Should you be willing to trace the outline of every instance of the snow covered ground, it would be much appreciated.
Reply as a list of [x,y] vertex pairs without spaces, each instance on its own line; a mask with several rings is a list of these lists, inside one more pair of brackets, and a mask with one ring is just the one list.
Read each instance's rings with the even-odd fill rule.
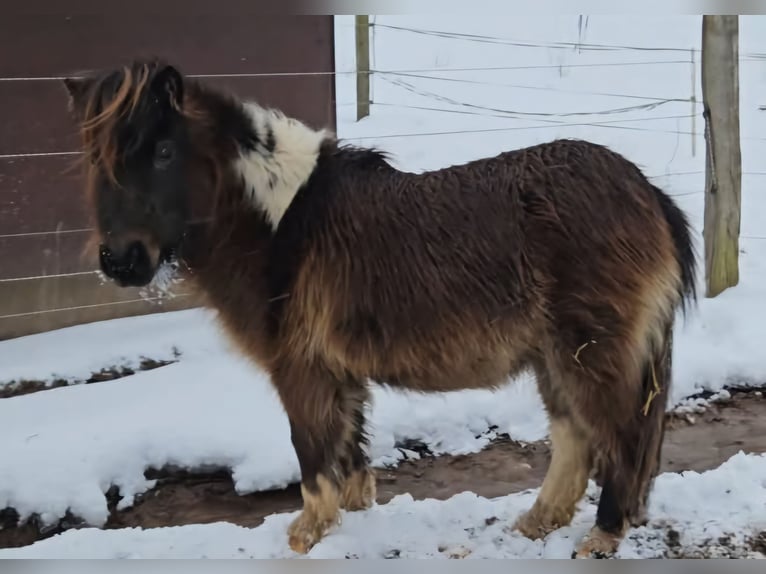
[[[636,18],[590,17],[586,27],[578,27],[577,17],[531,17],[505,21],[408,17],[376,17],[377,24],[483,35],[491,40],[449,39],[389,28],[376,28],[373,65],[379,69],[410,70],[409,75],[374,75],[372,116],[353,122],[353,77],[338,75],[339,135],[391,151],[399,167],[420,171],[558,137],[579,137],[606,143],[640,164],[688,211],[699,233],[702,221],[704,168],[701,109],[688,101],[691,90],[690,48],[699,46],[699,17],[658,17],[634,26]],[[217,329],[212,312],[193,310],[81,326],[0,343],[0,386],[24,380],[80,381],[103,368],[138,365],[143,358],[178,362],[110,382],[68,386],[0,401],[0,509],[13,506],[24,517],[39,513],[44,522],[56,522],[68,510],[97,526],[107,518],[105,491],[117,484],[126,504],[153,485],[143,477],[145,468],[172,465],[189,467],[224,466],[232,469],[237,490],[243,493],[283,486],[299,477],[284,413],[263,374],[232,351]],[[678,322],[674,364],[673,405],[703,389],[717,391],[728,385],[762,385],[766,380],[763,320],[766,316],[766,196],[762,193],[765,121],[756,108],[764,87],[763,63],[747,59],[742,63],[743,185],[741,284],[713,300],[703,300],[690,320]],[[466,492],[447,501],[413,501],[405,496],[369,511],[348,516],[341,530],[314,549],[312,556],[398,556],[543,557],[567,557],[578,536],[592,523],[595,506],[586,500],[574,525],[552,535],[543,545],[501,530],[532,502],[534,493],[526,492],[490,501]],[[497,432],[525,442],[545,438],[548,424],[532,379],[524,378],[495,393],[471,391],[424,397],[375,389],[371,418],[372,454],[376,464],[393,464],[401,455],[396,443],[404,439],[420,439],[437,454],[478,452]],[[744,548],[746,537],[766,527],[766,458],[743,453],[707,474],[662,475],[652,502],[650,527],[636,531],[621,549],[622,556],[650,556],[663,552],[669,526],[679,532],[685,549],[731,533],[734,546]],[[271,516],[261,527],[251,530],[223,524],[142,531],[75,530],[21,550],[0,550],[0,557],[206,557],[288,556],[283,530],[292,515]],[[352,20],[338,17],[338,70],[353,68]],[[764,19],[742,18],[742,54],[763,51]],[[553,42],[567,42],[678,47],[666,52],[551,47]],[[667,100],[653,109],[601,112]],[[517,111],[559,114],[584,111],[584,116],[528,116]],[[498,38],[539,44],[534,48],[498,43]],[[475,67],[509,69],[449,71]],[[433,92],[449,98],[435,101]]]
[[[387,504],[375,506],[368,511],[345,514],[341,526],[311,550],[308,557],[317,558],[569,558],[578,540],[588,531],[594,520],[598,490],[592,483],[580,510],[570,526],[558,530],[542,541],[532,541],[506,528],[533,503],[536,491],[528,491],[494,499],[485,499],[467,491],[444,501],[427,500],[415,501],[408,495],[398,496]],[[620,547],[618,558],[656,558],[671,555],[688,558],[760,557],[752,548],[766,524],[766,456],[747,456],[739,453],[717,469],[704,473],[664,474],[659,477],[650,510],[653,519],[651,525],[633,530]],[[77,530],[22,548],[1,551],[0,558],[281,558],[298,557],[286,545],[285,529],[296,513],[271,515],[260,527],[249,529],[226,523],[153,529]]]

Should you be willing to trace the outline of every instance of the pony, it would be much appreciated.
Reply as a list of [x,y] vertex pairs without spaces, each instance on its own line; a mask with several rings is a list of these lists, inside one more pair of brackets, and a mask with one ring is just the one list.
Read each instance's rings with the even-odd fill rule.
[[383,152],[343,143],[335,134],[188,77],[172,64],[153,57],[64,80],[72,116],[78,124],[85,172],[85,200],[93,221],[101,271],[120,287],[145,286],[170,261],[212,310],[238,349],[268,374],[288,418],[301,476],[302,509],[287,530],[289,548],[304,554],[336,528],[344,512],[369,508],[375,501],[375,474],[370,464],[365,420],[371,383],[425,393],[498,388],[526,370],[534,373],[550,425],[552,459],[535,503],[508,527],[536,540],[569,523],[592,475],[602,485],[595,524],[576,546],[576,557],[612,556],[630,527],[646,523],[646,505],[659,464],[671,371],[672,337],[676,312],[695,299],[695,256],[686,215],[631,162],[603,145],[564,138],[418,174],[399,170]]

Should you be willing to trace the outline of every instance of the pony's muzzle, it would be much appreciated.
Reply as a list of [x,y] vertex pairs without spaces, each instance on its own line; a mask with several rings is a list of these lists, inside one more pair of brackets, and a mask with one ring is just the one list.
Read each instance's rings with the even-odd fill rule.
[[120,287],[141,287],[150,283],[156,270],[155,264],[151,259],[148,248],[140,241],[133,241],[123,250],[119,252],[106,245],[101,245],[99,251],[99,260],[101,269],[106,276],[114,280]]

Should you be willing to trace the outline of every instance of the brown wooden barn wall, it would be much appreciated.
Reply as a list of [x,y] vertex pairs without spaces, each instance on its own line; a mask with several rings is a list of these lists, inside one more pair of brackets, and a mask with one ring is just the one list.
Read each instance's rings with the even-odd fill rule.
[[[190,306],[194,301],[181,299],[161,307],[144,302],[132,303],[139,293],[102,285],[94,274],[81,274],[97,267],[82,256],[87,233],[76,230],[89,227],[80,200],[82,186],[78,169],[70,169],[77,156],[64,153],[76,151],[77,141],[60,77],[117,65],[137,56],[160,56],[178,65],[185,73],[204,76],[202,80],[283,110],[317,127],[335,127],[334,34],[332,16],[258,16],[236,13],[195,15],[169,9],[163,13],[160,3],[152,18],[122,14],[16,15],[0,16],[0,339],[96,320]],[[87,306],[83,309],[56,311],[51,310]]]

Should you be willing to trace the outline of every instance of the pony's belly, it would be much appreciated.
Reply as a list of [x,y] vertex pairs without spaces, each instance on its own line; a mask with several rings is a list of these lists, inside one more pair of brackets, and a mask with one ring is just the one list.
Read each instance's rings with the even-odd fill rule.
[[368,376],[374,381],[393,388],[413,390],[423,392],[446,392],[467,389],[484,389],[501,387],[508,383],[513,373],[523,366],[514,364],[505,353],[497,356],[472,358],[473,360],[457,361],[444,365],[435,365],[431,368],[407,369],[396,371],[388,375]]
[[436,392],[463,389],[496,387],[505,384],[511,374],[525,367],[524,358],[529,355],[531,336],[522,328],[510,333],[499,320],[490,328],[467,317],[452,322],[446,321],[431,328],[418,331],[413,328],[397,330],[395,337],[390,335],[393,329],[376,330],[371,327],[378,324],[374,321],[339,321],[334,324],[343,326],[325,340],[329,343],[322,352],[339,371],[351,373],[358,379],[372,379],[394,387]]

